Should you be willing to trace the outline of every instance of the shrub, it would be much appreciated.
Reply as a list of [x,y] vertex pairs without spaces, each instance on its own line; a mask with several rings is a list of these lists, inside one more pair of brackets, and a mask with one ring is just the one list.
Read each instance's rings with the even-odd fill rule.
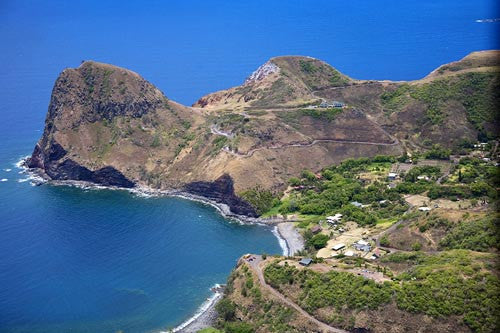
[[216,306],[216,309],[220,317],[227,321],[234,319],[236,308],[235,304],[231,301],[228,299],[224,298],[218,302]]
[[224,331],[227,333],[252,333],[254,332],[254,328],[249,323],[241,322],[227,322],[224,326]]
[[308,246],[314,247],[316,249],[320,249],[325,247],[329,239],[330,238],[326,235],[322,234],[316,234],[318,235],[314,235],[308,242]]

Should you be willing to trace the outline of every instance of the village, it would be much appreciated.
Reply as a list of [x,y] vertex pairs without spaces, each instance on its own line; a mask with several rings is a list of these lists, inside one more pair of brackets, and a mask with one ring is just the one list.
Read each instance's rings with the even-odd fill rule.
[[[406,210],[398,219],[367,226],[363,226],[353,221],[340,212],[322,217],[314,224],[305,229],[313,235],[326,235],[328,239],[324,247],[318,249],[316,255],[311,257],[305,256],[296,262],[302,266],[309,266],[323,260],[337,267],[335,259],[350,258],[358,258],[372,262],[376,261],[383,256],[398,250],[384,244],[382,236],[397,227],[403,222],[404,216],[408,213],[425,216],[434,210],[441,211],[458,211],[466,209],[487,209],[487,204],[485,200],[474,203],[476,199],[430,198],[424,193],[409,193],[402,196],[406,206]],[[447,182],[453,184],[457,181],[456,177],[462,172],[459,164],[461,159],[466,158],[475,159],[487,166],[498,166],[497,159],[496,142],[490,155],[486,148],[488,143],[476,143],[472,151],[465,156],[450,155],[448,159],[422,159],[415,161],[410,157],[403,161],[398,161],[376,171],[358,173],[358,179],[366,184],[373,182],[384,183],[388,190],[394,190],[410,182],[419,184],[440,185]],[[349,201],[347,205],[359,210],[368,210],[374,207],[382,208],[392,204],[388,198],[369,203],[363,203],[356,200]],[[300,192],[314,189],[313,185],[300,184],[293,187]],[[375,276],[373,271],[364,270],[357,272],[370,278]],[[315,173],[315,177],[319,182],[323,175]],[[412,181],[408,181],[408,175],[414,176]],[[428,172],[423,171],[414,173],[420,170],[428,170]],[[301,223],[296,223],[300,227]]]

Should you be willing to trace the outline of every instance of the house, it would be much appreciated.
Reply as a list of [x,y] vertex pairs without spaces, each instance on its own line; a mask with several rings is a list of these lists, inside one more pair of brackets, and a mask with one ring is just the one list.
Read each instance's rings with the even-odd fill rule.
[[304,258],[300,260],[299,263],[300,265],[304,266],[308,266],[312,263],[312,259],[310,258]]
[[345,247],[345,244],[341,243],[337,244],[332,247],[332,250],[337,251]]
[[398,176],[397,173],[391,172],[388,174],[388,179],[391,180],[395,180],[397,177]]
[[367,241],[360,239],[362,240],[359,240],[355,243],[353,245],[354,248],[359,251],[368,252],[371,250],[371,246]]
[[327,216],[326,218],[328,223],[335,224],[341,221],[343,215],[338,213],[333,216]]
[[429,207],[419,207],[419,209],[418,207],[419,211],[423,211],[426,212],[431,210],[431,208]]
[[322,228],[318,225],[316,225],[310,229],[313,234],[316,234],[322,231]]
[[350,203],[356,207],[360,208],[363,207],[363,204],[359,202],[355,201],[354,201]]

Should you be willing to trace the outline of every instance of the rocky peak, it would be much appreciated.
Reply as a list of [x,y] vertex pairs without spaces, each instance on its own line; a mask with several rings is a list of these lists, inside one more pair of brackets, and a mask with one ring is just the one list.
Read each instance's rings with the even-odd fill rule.
[[77,68],[69,68],[64,70],[57,79],[53,89],[47,119],[55,123],[58,129],[73,128],[84,122],[93,122],[106,119],[110,120],[116,116],[122,116],[139,117],[146,113],[163,106],[167,100],[163,93],[147,81],[134,72],[116,66],[90,61],[85,61]]
[[279,72],[280,68],[276,65],[270,61],[267,61],[266,63],[262,65],[255,71],[245,80],[244,85],[250,84],[259,81],[263,80],[264,78],[273,73]]

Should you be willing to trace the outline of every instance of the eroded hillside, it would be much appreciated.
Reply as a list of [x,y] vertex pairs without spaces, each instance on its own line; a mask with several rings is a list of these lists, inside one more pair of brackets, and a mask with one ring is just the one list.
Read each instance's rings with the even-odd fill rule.
[[[272,58],[249,77],[243,85],[203,97],[192,107],[183,106],[170,100],[158,89],[135,73],[115,66],[93,62],[84,62],[78,68],[64,70],[55,83],[43,134],[28,164],[43,170],[49,178],[64,180],[85,180],[104,184],[129,187],[139,185],[162,189],[183,188],[192,182],[212,182],[228,174],[237,194],[255,187],[280,191],[285,190],[288,179],[305,169],[318,170],[351,157],[390,155],[426,150],[436,144],[451,148],[457,147],[465,140],[476,141],[478,137],[495,137],[498,129],[499,73],[498,50],[472,54],[460,61],[441,67],[422,80],[413,82],[363,81],[351,79],[320,60],[294,56]],[[232,184],[217,186],[232,195]],[[327,105],[339,100],[340,105]]]

